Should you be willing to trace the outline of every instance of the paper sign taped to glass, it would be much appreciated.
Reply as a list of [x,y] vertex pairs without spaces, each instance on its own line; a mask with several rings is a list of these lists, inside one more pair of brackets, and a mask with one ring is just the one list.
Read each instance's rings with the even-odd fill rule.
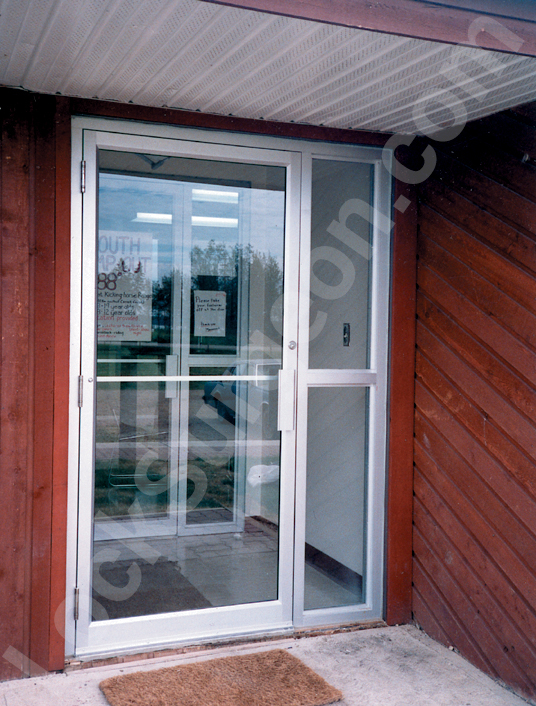
[[194,336],[226,337],[226,292],[201,290],[195,290],[193,293],[194,305]]
[[99,236],[97,285],[97,324],[99,341],[150,341],[152,333],[152,278],[153,244],[152,234],[146,233],[134,233],[110,231],[100,231]]

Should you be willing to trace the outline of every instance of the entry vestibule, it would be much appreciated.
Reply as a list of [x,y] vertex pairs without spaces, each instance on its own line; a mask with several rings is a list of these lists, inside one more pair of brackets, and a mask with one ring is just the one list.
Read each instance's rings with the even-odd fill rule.
[[73,213],[70,480],[79,493],[71,495],[68,582],[77,591],[76,613],[67,612],[67,653],[83,656],[210,638],[382,617],[389,274],[390,180],[379,149],[75,118],[73,132],[73,184],[82,172],[82,189],[73,190]]

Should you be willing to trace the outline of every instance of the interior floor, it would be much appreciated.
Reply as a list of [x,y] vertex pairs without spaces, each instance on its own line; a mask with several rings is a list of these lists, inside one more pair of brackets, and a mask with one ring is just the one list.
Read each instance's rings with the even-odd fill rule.
[[[140,548],[140,539],[95,541],[95,557],[100,559],[93,567],[98,573],[93,592],[95,620],[153,614],[164,612],[234,605],[277,599],[278,559],[277,528],[253,518],[246,518],[243,532],[143,538]],[[361,590],[357,596],[355,585],[346,585],[337,573],[313,564],[312,560],[305,560],[305,609],[355,604],[362,601]],[[129,585],[129,570],[134,562],[140,567],[141,582],[133,594],[128,590],[123,598],[106,589],[108,585],[118,589]],[[101,561],[109,557],[111,561]],[[103,580],[105,588],[100,588]]]

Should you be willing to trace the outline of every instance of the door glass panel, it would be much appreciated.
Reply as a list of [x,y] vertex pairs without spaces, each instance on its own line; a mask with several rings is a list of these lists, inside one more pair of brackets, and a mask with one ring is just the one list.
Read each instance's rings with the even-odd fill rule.
[[358,604],[364,602],[366,529],[365,503],[367,479],[368,389],[359,387],[337,387],[333,388],[310,388],[308,400],[308,429],[306,493],[305,576],[304,606],[305,610]]
[[309,367],[313,369],[363,369],[369,367],[370,331],[370,297],[372,252],[371,207],[373,192],[373,165],[314,158],[312,170],[311,255],[311,329],[309,340]]
[[93,620],[100,620],[273,600],[278,598],[280,432],[276,432],[277,404],[277,375],[281,362],[281,339],[286,172],[285,168],[101,150],[99,156],[98,246],[97,253],[97,381],[96,404],[93,567]]

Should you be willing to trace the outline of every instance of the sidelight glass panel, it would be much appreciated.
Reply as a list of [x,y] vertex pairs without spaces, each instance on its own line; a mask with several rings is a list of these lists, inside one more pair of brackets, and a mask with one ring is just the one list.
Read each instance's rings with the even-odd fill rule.
[[93,620],[101,620],[273,600],[278,598],[280,433],[276,430],[279,368],[281,364],[283,267],[286,172],[285,168],[102,150],[99,154],[99,180],[97,270],[97,339],[93,570]]
[[312,169],[311,249],[311,324],[309,340],[309,368],[314,369],[364,369],[369,366],[372,241],[372,229],[373,165],[324,159],[314,159]]
[[305,562],[305,582],[304,605],[305,610],[359,604],[365,601],[364,591],[366,570],[365,558],[366,536],[366,521],[367,451],[369,394],[367,388],[357,387],[309,388],[306,501]]

